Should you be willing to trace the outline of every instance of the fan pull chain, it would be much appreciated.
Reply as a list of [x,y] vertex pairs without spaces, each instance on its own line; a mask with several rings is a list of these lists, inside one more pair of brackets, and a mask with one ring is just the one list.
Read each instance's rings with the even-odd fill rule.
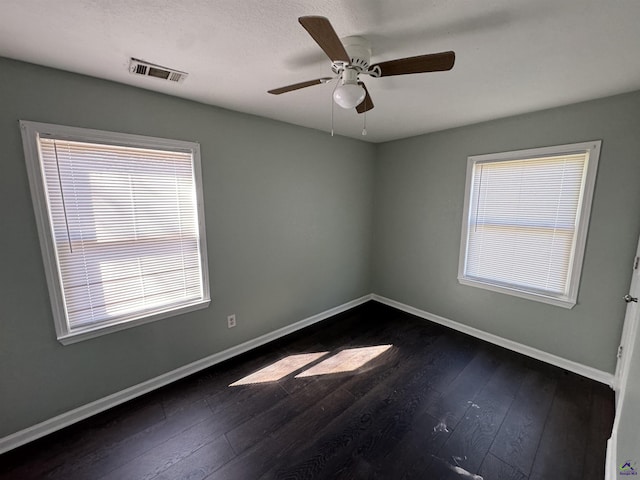
[[67,213],[66,208],[65,200],[61,177],[59,161],[57,147],[57,141],[54,139],[53,143],[58,177],[61,195],[62,204],[65,223],[69,245],[70,253],[73,253],[72,244],[70,236],[70,232]]
[[334,110],[333,101],[332,99],[331,116],[331,135],[333,138],[334,134]]
[[340,83],[340,79],[338,81],[334,87],[333,92],[331,98],[331,135],[333,138],[334,134],[334,104],[333,95],[335,91]]
[[[366,122],[367,111],[365,110],[365,112],[363,114],[363,125],[362,136],[366,136],[367,135]],[[365,97],[365,102],[366,102],[366,98]],[[366,103],[365,104],[365,108],[366,108]]]

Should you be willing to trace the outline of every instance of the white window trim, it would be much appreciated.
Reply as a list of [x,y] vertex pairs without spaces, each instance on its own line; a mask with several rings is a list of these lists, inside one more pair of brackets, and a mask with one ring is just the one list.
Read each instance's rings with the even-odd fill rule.
[[[206,233],[203,205],[202,180],[200,154],[200,147],[198,143],[66,126],[21,120],[20,125],[30,188],[32,197],[45,273],[48,286],[57,338],[62,344],[66,345],[196,310],[207,308],[210,303]],[[137,318],[79,329],[70,332],[66,318],[61,278],[58,270],[55,245],[52,236],[52,229],[39,155],[38,138],[49,136],[61,139],[154,149],[179,150],[192,153],[193,157],[199,227],[202,281],[204,298],[189,304]]]
[[[576,305],[582,269],[594,190],[602,140],[554,146],[474,156],[468,157],[459,259],[458,280],[461,284],[532,300],[570,309]],[[582,153],[589,152],[583,195],[580,208],[578,212],[578,227],[576,231],[575,249],[570,270],[569,291],[566,296],[556,296],[545,293],[538,293],[465,277],[470,200],[474,164],[485,162],[491,162],[515,160]]]

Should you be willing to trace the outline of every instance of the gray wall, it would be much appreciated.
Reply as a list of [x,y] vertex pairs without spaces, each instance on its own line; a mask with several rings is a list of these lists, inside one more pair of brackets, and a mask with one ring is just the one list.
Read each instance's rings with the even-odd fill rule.
[[[376,169],[373,268],[373,292],[409,305],[613,374],[625,309],[620,297],[627,292],[631,276],[631,266],[640,229],[640,216],[636,213],[640,203],[640,136],[637,129],[640,106],[640,92],[628,94],[431,134],[384,144],[377,150]],[[467,156],[593,140],[603,141],[578,302],[574,309],[570,310],[462,285],[457,282],[457,275]]]
[[[370,293],[370,250],[372,221],[373,145],[247,115],[237,113],[100,80],[7,60],[0,59],[0,292],[0,433],[1,437],[153,377]],[[21,119],[201,142],[203,178],[212,302],[209,308],[64,347],[56,341],[17,120]],[[232,330],[226,329],[226,315],[236,313],[239,326]]]

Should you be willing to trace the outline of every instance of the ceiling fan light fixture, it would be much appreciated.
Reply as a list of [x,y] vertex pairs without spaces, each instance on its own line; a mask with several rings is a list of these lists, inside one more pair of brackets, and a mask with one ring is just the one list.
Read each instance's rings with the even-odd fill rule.
[[350,109],[354,108],[364,100],[366,92],[362,86],[358,84],[358,71],[354,68],[347,67],[342,71],[340,81],[333,94],[334,101],[341,107],[345,109]]
[[350,109],[354,108],[364,100],[366,93],[364,89],[360,85],[348,83],[350,84],[344,84],[337,86],[333,94],[334,101],[341,107],[346,109]]

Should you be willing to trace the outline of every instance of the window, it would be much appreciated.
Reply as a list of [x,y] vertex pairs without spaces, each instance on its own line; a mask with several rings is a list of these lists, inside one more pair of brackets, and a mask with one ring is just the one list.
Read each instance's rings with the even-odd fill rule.
[[460,283],[540,301],[572,309],[576,302],[601,141],[584,143],[469,157],[468,163],[458,280]]
[[199,145],[194,143],[22,121],[21,126],[25,156],[58,339],[65,344],[208,306],[210,301],[200,171]]

